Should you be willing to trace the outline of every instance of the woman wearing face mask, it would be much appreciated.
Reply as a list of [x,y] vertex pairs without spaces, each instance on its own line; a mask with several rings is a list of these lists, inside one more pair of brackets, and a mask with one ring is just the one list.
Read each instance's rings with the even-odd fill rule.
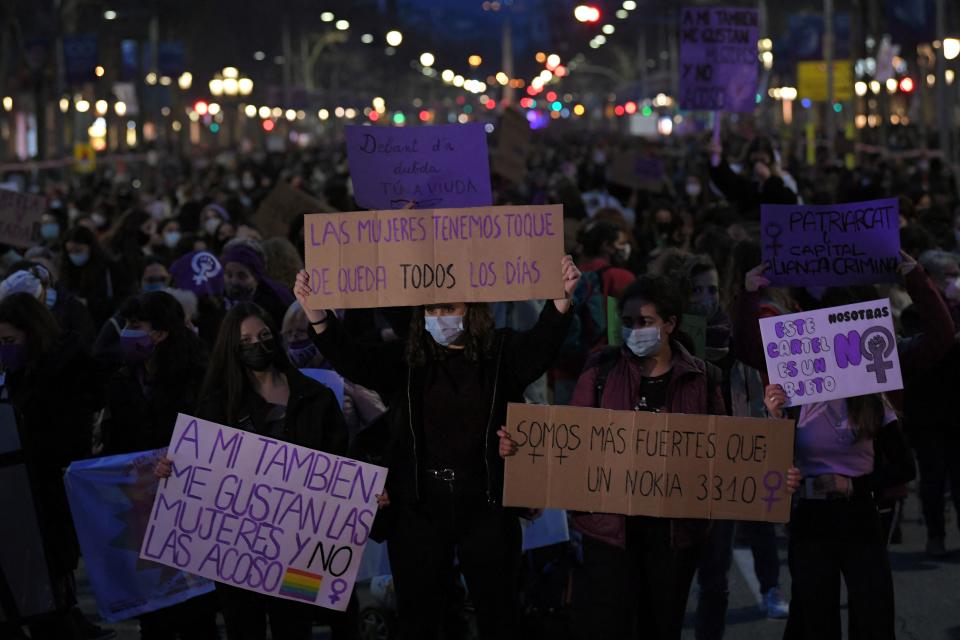
[[488,304],[445,303],[416,308],[411,318],[409,338],[373,346],[352,340],[333,313],[307,308],[311,280],[305,270],[298,275],[295,291],[315,334],[314,343],[341,375],[391,398],[381,444],[385,465],[389,467],[387,490],[392,505],[381,514],[396,590],[402,639],[437,639],[451,595],[450,578],[456,554],[477,614],[481,638],[513,638],[518,632],[520,540],[518,513],[500,506],[504,466],[497,453],[497,431],[504,422],[508,401],[522,402],[524,389],[545,372],[562,345],[571,318],[569,298],[581,277],[569,255],[560,265],[567,298],[547,303],[536,326],[526,333],[495,329]]
[[68,292],[61,292],[54,279],[52,261],[37,257],[32,260],[25,260],[12,265],[7,280],[0,284],[0,298],[5,297],[3,292],[12,293],[19,292],[30,293],[48,308],[64,331],[74,334],[84,348],[90,349],[98,333],[88,309]]
[[150,248],[151,255],[163,259],[166,263],[171,263],[178,257],[180,253],[178,249],[183,238],[180,227],[180,223],[175,219],[171,218],[160,222]]
[[294,297],[290,290],[266,275],[264,254],[259,244],[254,241],[246,241],[237,239],[228,243],[220,260],[224,271],[224,302],[227,309],[240,302],[254,302],[266,311],[278,323],[283,318],[287,308],[293,302]]
[[[331,369],[331,364],[326,361],[313,342],[308,319],[299,302],[294,302],[288,309],[283,320],[282,333],[284,344],[291,362],[299,369]],[[371,424],[387,410],[378,394],[348,380],[344,380],[343,401],[343,412],[351,443],[358,432]]]
[[[336,455],[346,455],[348,438],[342,415],[333,392],[303,375],[291,364],[272,324],[273,320],[257,304],[242,302],[235,305],[224,318],[211,357],[196,415],[203,419]],[[309,640],[316,607],[309,605],[272,597],[218,583],[217,587],[229,640],[264,640],[268,618],[273,640]],[[356,622],[349,609],[345,615],[331,612],[329,622],[334,628],[334,638],[353,637]],[[170,461],[163,459],[156,472],[162,477],[170,476]]]
[[199,232],[208,240],[208,246],[215,247],[221,247],[225,241],[221,241],[218,230],[222,225],[231,225],[231,216],[220,204],[212,203],[204,207],[200,214],[200,225]]
[[[579,638],[648,638],[660,640],[679,640],[681,632],[689,589],[708,528],[708,521],[582,513],[572,516],[573,525],[583,534],[583,564],[574,577],[573,602],[575,636]],[[684,304],[677,286],[666,277],[646,275],[638,279],[622,295],[620,307],[624,347],[605,350],[592,357],[578,381],[571,404],[609,409],[696,414],[725,415],[725,409],[717,371],[688,353],[675,338]],[[502,455],[514,455],[517,446],[503,432],[500,446]]]
[[61,273],[61,280],[65,288],[87,305],[96,326],[101,326],[112,315],[118,303],[128,295],[132,288],[132,279],[128,274],[137,274],[138,270],[132,272],[124,270],[121,265],[110,258],[102,249],[93,232],[84,227],[74,227],[67,232],[64,240]]
[[15,293],[0,301],[0,363],[3,367],[2,398],[12,405],[38,517],[38,523],[50,576],[56,610],[30,626],[30,637],[36,640],[72,640],[81,638],[69,610],[76,602],[76,591],[73,573],[77,565],[79,551],[63,484],[63,470],[72,461],[89,456],[94,413],[103,405],[100,385],[89,357],[78,345],[75,336],[62,333],[50,311],[31,294]]
[[41,244],[46,247],[54,247],[58,246],[61,240],[62,233],[64,226],[62,221],[64,216],[61,211],[60,215],[52,213],[44,213],[41,217],[40,235],[41,239]]

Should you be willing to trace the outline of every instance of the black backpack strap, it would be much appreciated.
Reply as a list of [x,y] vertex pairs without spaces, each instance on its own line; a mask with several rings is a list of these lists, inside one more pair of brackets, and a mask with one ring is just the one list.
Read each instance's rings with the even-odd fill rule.
[[602,395],[610,372],[619,359],[620,355],[620,347],[612,346],[604,349],[601,353],[598,362],[598,367],[597,376],[595,382],[595,400],[594,404],[597,408],[601,406]]
[[722,378],[722,371],[715,365],[709,362],[704,361],[706,377],[707,377],[707,387],[706,391],[707,411],[708,415],[712,415],[716,413],[716,408],[714,402],[714,392],[719,385]]

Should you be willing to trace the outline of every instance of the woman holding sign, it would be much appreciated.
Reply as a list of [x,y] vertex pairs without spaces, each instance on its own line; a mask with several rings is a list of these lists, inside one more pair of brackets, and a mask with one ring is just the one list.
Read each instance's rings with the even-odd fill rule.
[[446,303],[417,308],[412,315],[408,340],[371,346],[357,343],[345,332],[334,314],[308,308],[311,283],[306,270],[300,273],[294,290],[313,328],[318,349],[342,376],[391,398],[381,445],[389,472],[387,487],[391,505],[377,520],[385,525],[390,561],[396,587],[402,638],[437,639],[452,589],[450,577],[457,556],[475,609],[482,638],[509,638],[517,636],[521,535],[517,512],[500,506],[504,473],[496,433],[505,420],[508,401],[523,402],[523,390],[549,368],[565,339],[570,321],[570,297],[581,276],[569,255],[560,264],[566,297],[545,306],[535,327],[526,333],[495,329],[489,305],[476,303]]
[[[680,639],[688,593],[710,522],[704,521],[593,513],[575,514],[573,524],[583,535],[583,564],[574,579],[573,601],[575,638],[651,638],[673,640]],[[620,306],[624,347],[601,351],[592,357],[578,381],[572,405],[624,410],[715,415],[725,415],[719,371],[690,354],[677,340],[679,324],[683,311],[683,298],[678,288],[666,277],[644,275],[624,291]],[[517,447],[505,432],[501,432],[501,455],[514,455]],[[788,473],[788,485],[794,476]]]
[[[239,302],[225,315],[211,358],[196,415],[202,419],[337,455],[346,455],[348,437],[343,417],[333,392],[302,374],[291,364],[270,316],[257,305],[249,302]],[[267,618],[274,640],[309,640],[317,607],[261,594],[218,582],[217,586],[229,640],[265,640]],[[347,614],[330,613],[335,638],[351,637],[356,625]],[[171,470],[169,460],[163,459],[157,469],[158,476],[169,477]]]

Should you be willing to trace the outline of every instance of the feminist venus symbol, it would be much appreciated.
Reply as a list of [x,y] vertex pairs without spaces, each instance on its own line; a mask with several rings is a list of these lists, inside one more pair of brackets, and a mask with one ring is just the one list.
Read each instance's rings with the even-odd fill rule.
[[347,582],[341,578],[336,578],[331,585],[331,591],[329,598],[331,604],[336,604],[340,600],[342,595],[347,589]]
[[[781,489],[783,485],[783,477],[780,471],[771,470],[765,474],[762,481],[764,486],[769,492],[767,496],[760,499],[767,504],[767,510],[768,514],[772,509],[774,503],[780,501],[781,497],[775,497],[775,493]],[[771,478],[775,478],[776,484],[774,485],[770,482]]]

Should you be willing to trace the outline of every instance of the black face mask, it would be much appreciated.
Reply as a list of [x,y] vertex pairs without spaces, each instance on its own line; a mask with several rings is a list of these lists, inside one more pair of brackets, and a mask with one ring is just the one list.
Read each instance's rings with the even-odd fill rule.
[[225,287],[225,296],[229,299],[235,301],[252,300],[256,291],[256,288],[237,284],[232,284]]
[[277,351],[274,338],[270,338],[256,343],[240,345],[240,358],[243,364],[251,370],[259,372],[267,370],[271,365],[275,363]]

